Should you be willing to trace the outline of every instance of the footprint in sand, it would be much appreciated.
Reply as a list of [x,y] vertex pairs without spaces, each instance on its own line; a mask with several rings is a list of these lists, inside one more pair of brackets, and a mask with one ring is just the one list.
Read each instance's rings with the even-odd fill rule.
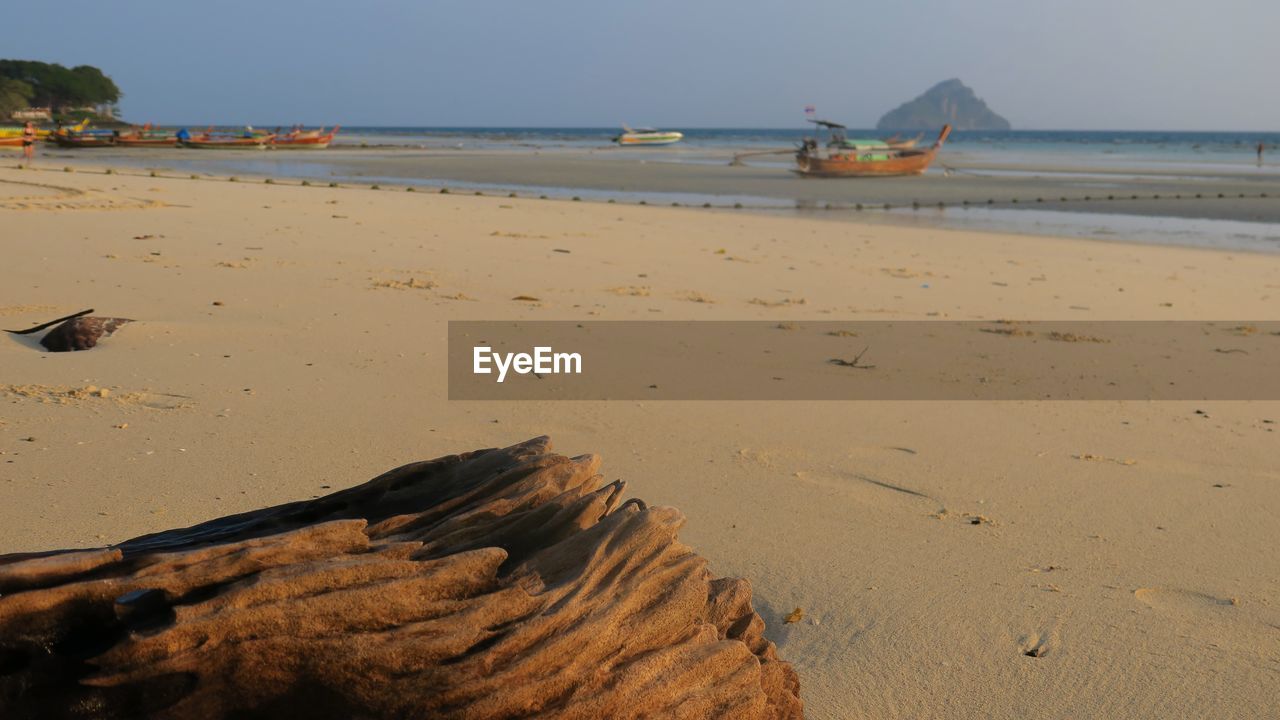
[[70,406],[111,404],[122,406],[138,406],[159,410],[174,410],[195,407],[191,397],[170,393],[156,393],[141,391],[123,391],[119,389],[101,388],[92,385],[80,387],[55,386],[35,384],[22,385],[0,384],[0,398],[8,398],[18,401],[31,401],[43,404]]
[[152,200],[114,196],[95,189],[82,190],[77,188],[41,183],[10,180],[0,180],[0,210],[108,210],[164,207],[163,203]]
[[690,302],[708,304],[715,304],[716,300],[700,292],[691,290],[681,293],[675,295],[676,299]]
[[41,313],[50,313],[61,309],[57,306],[51,305],[12,305],[10,306],[0,306],[0,316],[6,316]]
[[1223,598],[1196,591],[1168,588],[1139,588],[1134,593],[1136,599],[1152,608],[1172,612],[1199,612],[1220,610],[1238,606],[1239,602],[1236,598]]
[[618,287],[605,288],[607,292],[617,295],[624,296],[649,297],[652,289],[648,286],[620,286]]
[[1053,634],[1030,633],[1021,637],[1019,644],[1019,652],[1026,657],[1037,658],[1042,658],[1049,654],[1057,643],[1057,637]]

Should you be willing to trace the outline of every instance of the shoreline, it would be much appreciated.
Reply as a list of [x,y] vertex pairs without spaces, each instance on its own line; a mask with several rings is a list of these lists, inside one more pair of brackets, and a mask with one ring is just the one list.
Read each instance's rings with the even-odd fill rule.
[[[422,173],[378,176],[316,174],[332,160],[320,151],[290,152],[282,159],[273,151],[248,151],[190,158],[192,151],[130,151],[106,156],[99,149],[91,155],[75,153],[47,156],[32,169],[49,172],[82,171],[188,178],[194,174],[210,180],[231,178],[283,184],[386,186],[389,191],[415,190],[496,196],[527,197],[629,205],[669,206],[762,213],[784,217],[811,217],[837,221],[1081,239],[1269,254],[1280,253],[1280,234],[1273,227],[1280,219],[1280,182],[1237,175],[1214,177],[1209,185],[1183,180],[1177,193],[1151,191],[1169,186],[1145,181],[1130,183],[1122,194],[1113,185],[1103,190],[1072,187],[1073,196],[1044,197],[1045,186],[1001,188],[1010,192],[1001,200],[957,200],[957,187],[944,187],[946,200],[918,200],[911,182],[946,180],[934,177],[886,179],[899,184],[889,192],[877,191],[876,202],[826,202],[782,197],[726,194],[704,184],[696,186],[705,193],[614,189],[598,166],[568,178],[557,160],[524,155],[578,184],[561,186],[420,177]],[[403,165],[406,160],[443,157],[436,153],[368,155],[356,168],[386,172],[385,160]],[[506,153],[467,151],[442,155],[446,158],[506,160]],[[627,162],[588,160],[595,165],[626,168]],[[845,182],[859,190],[870,181],[864,179]],[[829,181],[795,179],[798,183],[820,185]],[[61,168],[51,160],[67,161]],[[1265,189],[1243,184],[1257,182]]]

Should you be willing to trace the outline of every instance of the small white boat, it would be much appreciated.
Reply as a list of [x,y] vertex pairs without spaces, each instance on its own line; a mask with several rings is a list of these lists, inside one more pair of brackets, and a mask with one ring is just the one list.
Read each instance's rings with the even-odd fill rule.
[[618,144],[624,146],[636,146],[669,145],[680,141],[683,137],[682,133],[674,131],[663,131],[650,128],[633,129],[623,125],[624,132],[614,139]]

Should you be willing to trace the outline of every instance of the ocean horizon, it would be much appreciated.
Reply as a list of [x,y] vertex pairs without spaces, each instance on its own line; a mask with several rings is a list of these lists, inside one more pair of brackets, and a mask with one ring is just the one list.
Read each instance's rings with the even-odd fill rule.
[[[1131,130],[1017,129],[1011,130],[954,130],[947,143],[986,143],[1003,142],[1155,145],[1172,144],[1207,145],[1211,144],[1232,145],[1280,144],[1280,130]],[[562,142],[609,141],[621,132],[621,126],[560,126],[342,125],[342,136],[399,137],[448,137],[500,139],[523,138]],[[683,132],[685,143],[712,143],[790,140],[814,134],[813,126],[775,127],[709,127],[662,125],[662,129]],[[923,135],[922,141],[931,139],[940,129],[880,129],[850,126],[845,132],[851,137],[882,137],[888,134]],[[242,124],[162,123],[157,127],[213,128],[217,130],[238,129],[248,126],[265,129],[292,127],[293,123],[255,123]]]

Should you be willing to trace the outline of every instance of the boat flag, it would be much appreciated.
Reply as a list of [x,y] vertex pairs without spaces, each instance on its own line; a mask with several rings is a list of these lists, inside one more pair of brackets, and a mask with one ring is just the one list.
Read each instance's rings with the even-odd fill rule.
[[812,115],[816,113],[816,108],[812,105],[806,105],[803,112],[807,115]]

